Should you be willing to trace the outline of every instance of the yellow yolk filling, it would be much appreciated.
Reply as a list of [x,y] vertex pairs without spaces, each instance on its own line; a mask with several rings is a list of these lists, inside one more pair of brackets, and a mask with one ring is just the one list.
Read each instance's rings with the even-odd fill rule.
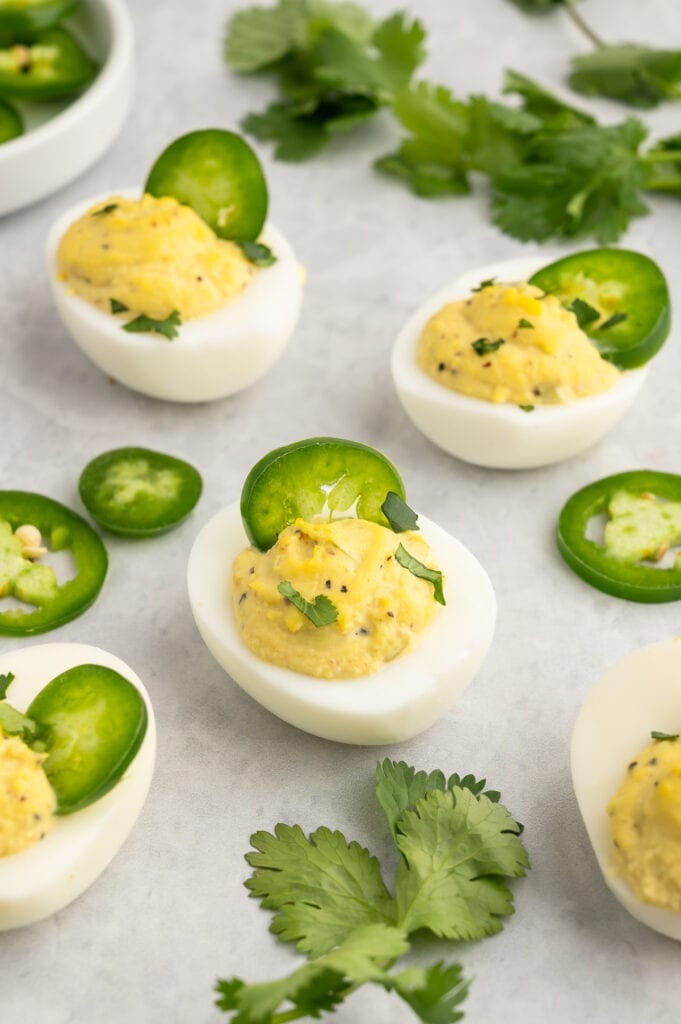
[[639,753],[629,765],[625,780],[608,805],[611,832],[616,856],[616,870],[642,902],[681,913],[681,740],[654,742]]
[[[266,553],[248,547],[234,560],[232,586],[234,607],[238,628],[245,643],[259,658],[295,671],[323,679],[339,679],[370,675],[416,645],[435,611],[433,584],[417,578],[397,562],[394,555],[401,541],[407,551],[424,564],[431,565],[428,545],[418,533],[408,532],[399,535],[377,524],[359,519],[342,519],[325,523],[308,523],[300,519],[281,533],[276,544]],[[278,592],[278,583],[288,581],[310,603],[320,594],[327,596],[338,610],[338,621],[318,628]]]
[[603,359],[578,324],[575,315],[563,307],[558,299],[529,284],[515,284],[492,284],[473,294],[467,299],[447,304],[430,319],[420,337],[417,355],[418,365],[438,383],[461,394],[495,403],[511,403],[519,405],[557,405],[604,392],[619,380],[619,370]]
[[43,838],[53,825],[56,797],[42,767],[47,755],[34,752],[18,737],[4,735],[0,730],[0,858],[23,852]]
[[205,222],[190,208],[169,197],[159,199],[145,194],[141,199],[133,200],[115,196],[96,205],[70,226],[61,240],[57,254],[58,274],[72,292],[110,314],[112,298],[126,306],[132,316],[143,313],[155,319],[164,319],[177,310],[184,321],[215,312],[241,293],[252,279],[256,269],[235,243],[219,239]]

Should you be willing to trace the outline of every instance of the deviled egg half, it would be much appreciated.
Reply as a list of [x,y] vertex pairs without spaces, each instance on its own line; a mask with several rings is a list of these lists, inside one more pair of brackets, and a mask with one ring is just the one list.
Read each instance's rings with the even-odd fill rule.
[[493,264],[465,273],[428,300],[405,324],[394,345],[391,364],[394,383],[402,405],[414,424],[434,443],[456,457],[481,466],[504,469],[532,468],[570,458],[603,438],[631,406],[647,375],[647,361],[659,350],[670,330],[670,302],[665,276],[649,257],[624,250],[598,249],[567,257],[547,266],[537,259],[519,259]]
[[405,503],[402,479],[387,458],[365,445],[333,438],[313,438],[269,453],[253,468],[246,481],[240,502],[221,510],[201,531],[192,549],[188,570],[189,598],[198,630],[216,660],[242,689],[283,720],[317,736],[353,744],[385,744],[409,739],[424,730],[445,713],[479,669],[492,640],[496,614],[495,597],[487,575],[472,554],[442,528],[412,512]]
[[621,904],[639,921],[658,932],[681,941],[681,639],[677,638],[638,649],[611,668],[592,689],[583,705],[574,728],[571,752],[572,778],[578,805],[604,880]]
[[304,277],[291,247],[281,232],[266,220],[269,194],[258,159],[243,138],[231,132],[216,129],[193,132],[176,140],[159,156],[142,191],[129,189],[87,200],[61,216],[49,231],[47,253],[53,297],[62,320],[77,344],[103,372],[131,388],[156,398],[182,402],[213,401],[247,388],[272,368],[288,343],[299,316]]
[[0,931],[34,923],[62,909],[84,892],[106,868],[130,832],[144,804],[153,773],[156,741],[154,717],[148,694],[134,671],[114,655],[93,646],[73,643],[57,643],[30,647],[0,655]]

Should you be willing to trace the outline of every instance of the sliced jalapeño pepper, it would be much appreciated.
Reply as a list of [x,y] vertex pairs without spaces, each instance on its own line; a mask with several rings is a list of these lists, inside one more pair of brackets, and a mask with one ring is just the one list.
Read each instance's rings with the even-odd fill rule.
[[65,814],[80,810],[104,796],[120,779],[138,752],[145,735],[148,719],[146,704],[137,688],[117,672],[108,667],[86,664],[69,669],[51,681],[34,699],[25,715],[37,724],[37,741],[48,755],[44,765],[46,774],[57,796],[57,813]]
[[163,533],[180,524],[194,508],[201,494],[202,482],[201,476],[193,466],[175,457],[143,448],[122,448],[103,453],[88,464],[81,475],[79,489],[82,501],[95,520],[105,529],[113,533],[134,537],[144,537]]
[[0,32],[30,33],[53,27],[75,8],[77,0],[0,0]]
[[23,122],[18,112],[8,103],[0,99],[0,144],[1,144],[21,135],[23,131]]
[[304,440],[272,451],[255,465],[246,479],[241,496],[241,513],[247,534],[252,543],[262,550],[268,550],[276,541],[280,532],[298,518],[309,520],[324,514],[330,516],[356,513],[357,517],[378,523],[387,527],[389,523],[381,509],[390,491],[405,499],[404,484],[397,470],[387,458],[375,449],[357,442],[335,438],[319,437]]
[[644,364],[658,352],[668,336],[671,322],[671,306],[667,282],[659,266],[647,256],[630,250],[603,248],[576,253],[545,266],[530,278],[531,283],[558,297],[568,309],[574,307],[576,300],[586,315],[580,324],[604,358],[621,369],[632,369]]
[[[584,580],[603,592],[625,599],[645,603],[662,603],[681,599],[681,557],[674,557],[674,548],[681,545],[681,476],[648,470],[638,470],[609,476],[583,488],[570,498],[560,513],[557,537],[560,553],[569,566]],[[590,522],[605,513],[608,517],[602,544],[587,536]]]
[[70,34],[60,27],[33,34],[29,41],[0,47],[0,93],[6,97],[36,101],[57,99],[68,96],[82,89],[91,82],[97,71],[97,66]]
[[[99,537],[87,522],[74,512],[52,499],[28,492],[14,491],[0,491],[0,635],[20,636],[45,632],[72,620],[84,612],[95,600],[105,579],[108,562],[106,550]],[[62,550],[69,550],[75,563],[75,576],[60,583],[51,564],[50,554]],[[43,549],[36,551],[16,531],[22,526],[36,528]]]
[[177,139],[160,155],[151,170],[145,186],[145,192],[157,197],[170,196],[191,207],[213,230],[220,238],[243,242],[257,240],[264,224],[268,206],[268,192],[263,170],[255,153],[246,141],[236,133],[220,129],[209,129],[192,132]]

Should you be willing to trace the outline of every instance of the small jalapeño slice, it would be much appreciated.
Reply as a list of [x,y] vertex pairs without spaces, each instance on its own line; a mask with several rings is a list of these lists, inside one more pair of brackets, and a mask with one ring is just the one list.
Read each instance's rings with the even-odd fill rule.
[[304,440],[272,451],[255,465],[246,479],[241,496],[241,512],[246,532],[252,543],[261,550],[268,550],[276,541],[280,532],[298,518],[311,520],[327,511],[330,516],[356,512],[356,516],[388,527],[389,523],[381,509],[390,491],[405,499],[404,484],[397,470],[387,458],[375,449],[357,442],[329,437],[318,437]]
[[647,256],[630,250],[603,248],[577,253],[559,260],[542,268],[529,279],[531,283],[557,296],[568,308],[578,299],[593,308],[594,318],[584,329],[603,357],[621,369],[633,369],[646,363],[659,351],[668,336],[671,322],[671,307],[667,282],[659,266]]
[[263,171],[255,152],[239,134],[221,129],[209,129],[192,132],[179,138],[166,148],[152,167],[144,191],[159,198],[170,196],[191,207],[212,229],[220,238],[243,242],[257,240],[267,215],[268,193]]

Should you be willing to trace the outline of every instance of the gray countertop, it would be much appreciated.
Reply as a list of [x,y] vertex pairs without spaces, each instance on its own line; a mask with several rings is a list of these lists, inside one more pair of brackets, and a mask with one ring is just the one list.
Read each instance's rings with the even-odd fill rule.
[[[427,203],[371,172],[371,160],[391,148],[398,134],[387,117],[341,141],[320,158],[302,166],[275,164],[262,148],[271,187],[271,217],[290,239],[309,274],[302,318],[290,348],[276,368],[250,391],[216,404],[184,407],[150,400],[109,381],[79,352],[59,323],[50,300],[43,257],[46,231],[57,214],[82,198],[140,180],[167,141],[189,129],[210,125],[234,126],[245,112],[263,107],[272,94],[268,82],[231,76],[220,59],[225,20],[238,0],[143,0],[132,6],[137,38],[137,101],[128,125],[108,155],[63,193],[0,222],[0,327],[3,393],[2,487],[41,491],[79,509],[76,481],[87,460],[107,448],[141,444],[185,457],[203,472],[206,492],[190,521],[164,538],[135,544],[107,537],[111,572],[100,599],[86,615],[42,639],[93,642],[125,659],[151,691],[159,729],[159,752],[152,790],[140,821],[107,871],[78,902],[41,924],[0,936],[0,1020],[5,1024],[39,1020],[45,1024],[218,1024],[210,990],[216,977],[238,974],[255,981],[289,971],[298,959],[268,933],[268,915],[246,896],[244,855],[251,832],[282,821],[339,828],[381,856],[389,852],[386,831],[373,800],[372,776],[377,756],[401,757],[416,766],[485,775],[524,825],[533,871],[513,886],[518,910],[500,935],[477,945],[423,950],[432,957],[460,958],[474,981],[465,1011],[469,1024],[676,1021],[681,995],[678,946],[639,925],[617,904],[604,885],[575,804],[567,763],[571,728],[582,698],[604,669],[635,646],[669,637],[679,630],[679,607],[628,604],[593,591],[570,573],[554,551],[556,513],[572,491],[605,474],[638,467],[680,471],[679,329],[652,366],[647,386],[624,422],[597,448],[570,462],[540,471],[505,474],[464,465],[432,446],[406,419],[391,388],[388,367],[389,348],[402,322],[430,293],[467,268],[541,250],[501,235],[489,222],[483,188],[473,198]],[[395,749],[345,747],[313,738],[281,723],[240,691],[213,660],[194,629],[185,589],[186,561],[195,534],[216,510],[238,497],[245,474],[260,455],[279,444],[314,434],[351,436],[382,448],[403,471],[412,505],[454,533],[477,555],[492,577],[499,603],[498,628],[489,658],[455,708],[425,734]],[[557,87],[568,55],[582,44],[564,19],[530,20],[505,0],[416,0],[411,6],[431,30],[427,76],[462,92],[496,92],[503,68],[514,67]],[[591,21],[616,38],[681,45],[681,15],[671,0],[620,0],[614,20],[610,0],[588,0]],[[624,243],[654,256],[666,271],[680,308],[679,202],[661,199],[630,229]],[[339,1023],[399,1024],[413,1019],[408,1009],[378,990],[359,993],[335,1016]],[[678,131],[679,105],[645,115],[656,133]],[[612,121],[623,114],[605,102],[593,106]],[[378,15],[394,8],[390,0],[367,0]],[[12,650],[19,642],[1,639],[0,652]]]

